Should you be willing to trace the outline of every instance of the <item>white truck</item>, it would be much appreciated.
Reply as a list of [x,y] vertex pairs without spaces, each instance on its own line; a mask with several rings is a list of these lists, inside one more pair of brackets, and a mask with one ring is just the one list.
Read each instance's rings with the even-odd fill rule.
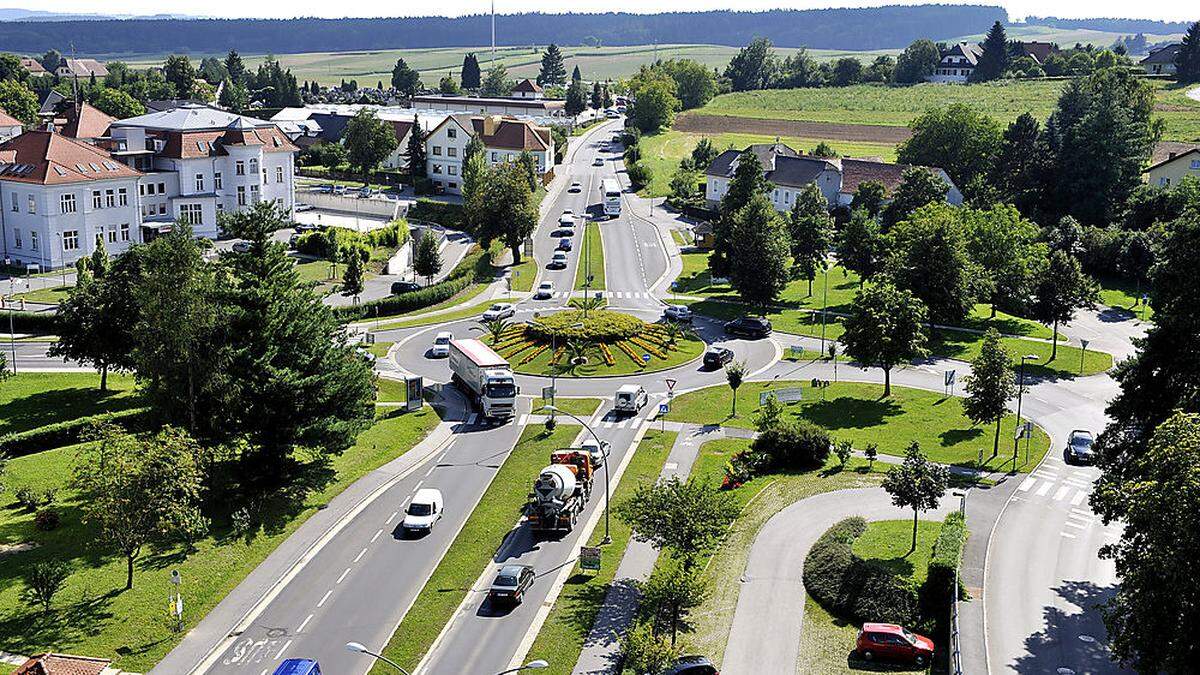
[[615,178],[606,178],[601,181],[600,194],[603,211],[605,215],[611,218],[616,218],[620,216],[621,210],[621,200],[622,192],[619,184]]
[[513,417],[518,391],[510,364],[493,350],[478,339],[451,340],[448,359],[453,382],[466,392],[474,403],[478,405],[484,417],[490,420],[503,422]]

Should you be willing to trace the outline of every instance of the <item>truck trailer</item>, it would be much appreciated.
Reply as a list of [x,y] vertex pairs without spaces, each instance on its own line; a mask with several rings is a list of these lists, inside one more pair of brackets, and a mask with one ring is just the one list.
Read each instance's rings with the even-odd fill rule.
[[463,339],[450,341],[448,360],[453,382],[465,392],[474,404],[478,406],[486,419],[503,422],[513,417],[519,389],[516,384],[510,364],[493,350],[478,339]]

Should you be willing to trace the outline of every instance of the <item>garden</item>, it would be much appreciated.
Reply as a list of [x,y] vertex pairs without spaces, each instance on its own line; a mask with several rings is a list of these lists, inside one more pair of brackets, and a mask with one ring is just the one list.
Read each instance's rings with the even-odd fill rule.
[[634,316],[605,309],[567,310],[543,316],[527,323],[491,322],[485,325],[491,346],[520,373],[546,376],[591,377],[655,372],[679,366],[703,355],[705,343],[685,328],[672,323],[648,323]]

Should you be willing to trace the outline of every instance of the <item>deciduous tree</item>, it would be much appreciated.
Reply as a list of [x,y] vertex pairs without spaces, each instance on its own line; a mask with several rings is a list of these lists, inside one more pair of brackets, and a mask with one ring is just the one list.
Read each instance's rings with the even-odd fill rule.
[[764,193],[759,193],[751,197],[750,202],[732,215],[730,231],[730,282],[743,300],[757,306],[764,306],[774,301],[786,287],[789,280],[790,243],[786,224]]
[[174,88],[175,98],[184,99],[189,99],[192,95],[197,75],[195,69],[187,55],[171,54],[167,59],[164,65],[163,70],[166,81]]
[[808,296],[812,297],[812,286],[817,272],[827,269],[827,257],[832,246],[833,232],[833,223],[828,211],[828,202],[815,183],[810,183],[796,195],[788,222],[788,231],[790,235],[792,262],[802,277],[808,281]]
[[913,292],[928,309],[930,321],[957,326],[973,309],[979,285],[980,272],[968,253],[966,232],[960,210],[946,204],[937,203],[922,207],[894,227],[887,237],[889,253],[884,266],[897,285]]
[[425,277],[428,285],[432,279],[441,271],[443,263],[437,240],[431,231],[426,230],[418,242],[414,253],[413,266],[414,271],[417,275]]
[[671,560],[664,560],[664,564],[657,566],[649,579],[641,585],[641,608],[648,614],[657,633],[670,635],[670,645],[675,648],[679,632],[691,633],[695,628],[689,619],[692,612],[702,605],[708,594],[701,570],[684,566]]
[[936,508],[948,486],[949,478],[949,470],[945,467],[929,461],[921,451],[919,445],[914,441],[907,450],[903,463],[889,470],[884,478],[882,486],[891,497],[894,505],[901,508],[912,508],[914,513],[911,552],[916,550],[919,512]]
[[391,81],[392,87],[396,89],[402,95],[406,97],[411,98],[419,92],[421,87],[421,83],[420,74],[409,66],[403,58],[398,59],[392,71]]
[[1057,356],[1058,328],[1060,324],[1066,324],[1073,320],[1076,311],[1083,308],[1093,308],[1098,300],[1098,288],[1095,282],[1083,272],[1077,259],[1061,251],[1052,251],[1049,256],[1047,265],[1036,287],[1033,309],[1034,316],[1039,320],[1051,326],[1053,332],[1051,362]]
[[369,183],[369,177],[376,167],[396,149],[398,142],[391,124],[381,119],[370,109],[364,108],[359,110],[347,124],[343,135],[349,163],[363,174],[364,185]]
[[515,164],[501,164],[490,167],[484,179],[478,206],[478,212],[474,219],[478,237],[485,248],[492,240],[498,240],[511,250],[514,264],[521,263],[521,248],[526,238],[531,235],[537,223],[538,213],[526,173],[521,167]]
[[909,291],[900,289],[888,281],[881,281],[860,289],[853,302],[850,314],[844,321],[844,332],[840,340],[845,346],[846,353],[861,363],[882,368],[885,375],[884,397],[890,396],[890,372],[895,366],[926,355],[926,310],[924,304]]
[[896,63],[895,78],[897,82],[907,84],[923,82],[927,76],[933,75],[941,61],[941,54],[936,44],[931,40],[922,38],[911,43],[899,56]]
[[959,102],[946,107],[929,109],[911,123],[912,137],[902,143],[897,152],[898,161],[906,164],[944,169],[957,186],[964,189],[979,177],[988,175],[1001,144],[1002,132],[999,123],[975,107]]
[[837,256],[842,266],[858,274],[861,282],[871,279],[879,270],[882,265],[886,247],[885,240],[878,220],[862,209],[856,209],[851,212],[851,218],[843,228],[837,240]]
[[896,190],[892,200],[882,212],[882,221],[885,231],[906,218],[919,208],[928,204],[945,201],[949,186],[931,171],[921,167],[912,167],[904,171],[901,183]]
[[732,361],[726,365],[724,371],[727,383],[731,390],[732,406],[731,417],[736,417],[737,391],[743,384],[746,373],[745,363],[738,361]]
[[965,383],[967,395],[963,402],[963,408],[966,415],[975,424],[995,423],[993,457],[997,457],[1001,422],[1007,411],[1006,405],[1015,393],[1015,381],[1010,355],[1004,347],[996,328],[989,328],[985,334],[980,353],[972,362],[972,370]]
[[765,177],[763,165],[754,152],[746,151],[739,156],[726,192],[722,197],[719,208],[719,217],[714,225],[714,249],[709,260],[709,266],[715,276],[724,277],[731,272],[731,262],[733,215],[747,205],[756,194],[764,194],[770,191],[772,187]]
[[666,549],[688,569],[692,568],[700,557],[717,545],[738,509],[729,495],[704,482],[693,479],[683,483],[677,476],[651,485],[639,485],[629,499],[617,505],[615,510],[618,517],[632,527],[636,540],[649,543],[659,550]]
[[729,80],[734,91],[743,91],[765,89],[772,85],[778,76],[780,68],[779,61],[769,38],[760,37],[753,40],[739,51],[731,60],[724,73]]

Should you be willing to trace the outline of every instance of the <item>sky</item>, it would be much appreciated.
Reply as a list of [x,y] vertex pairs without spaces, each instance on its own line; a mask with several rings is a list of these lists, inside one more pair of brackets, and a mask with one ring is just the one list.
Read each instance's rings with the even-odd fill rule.
[[[442,0],[433,4],[411,0],[359,0],[351,7],[337,3],[309,3],[292,0],[258,0],[250,4],[243,0],[209,0],[202,5],[205,16],[288,18],[298,16],[340,17],[447,15],[451,16],[489,12],[489,0]],[[1155,19],[1175,21],[1200,19],[1200,7],[1196,0],[1156,0],[1152,2],[1130,2],[1126,0],[972,0],[939,0],[943,4],[998,4],[1004,6],[1013,20],[1032,14],[1066,17],[1110,17]],[[570,0],[570,12],[628,11],[641,13],[719,9],[757,10],[780,8],[796,9],[874,6],[885,4],[929,4],[873,0],[584,0]],[[120,14],[153,14],[160,13],[197,14],[197,4],[191,0],[56,0],[51,6],[23,3],[19,0],[9,0],[10,6],[66,12]],[[503,13],[534,11],[560,13],[564,11],[563,0],[496,0],[496,12]]]

